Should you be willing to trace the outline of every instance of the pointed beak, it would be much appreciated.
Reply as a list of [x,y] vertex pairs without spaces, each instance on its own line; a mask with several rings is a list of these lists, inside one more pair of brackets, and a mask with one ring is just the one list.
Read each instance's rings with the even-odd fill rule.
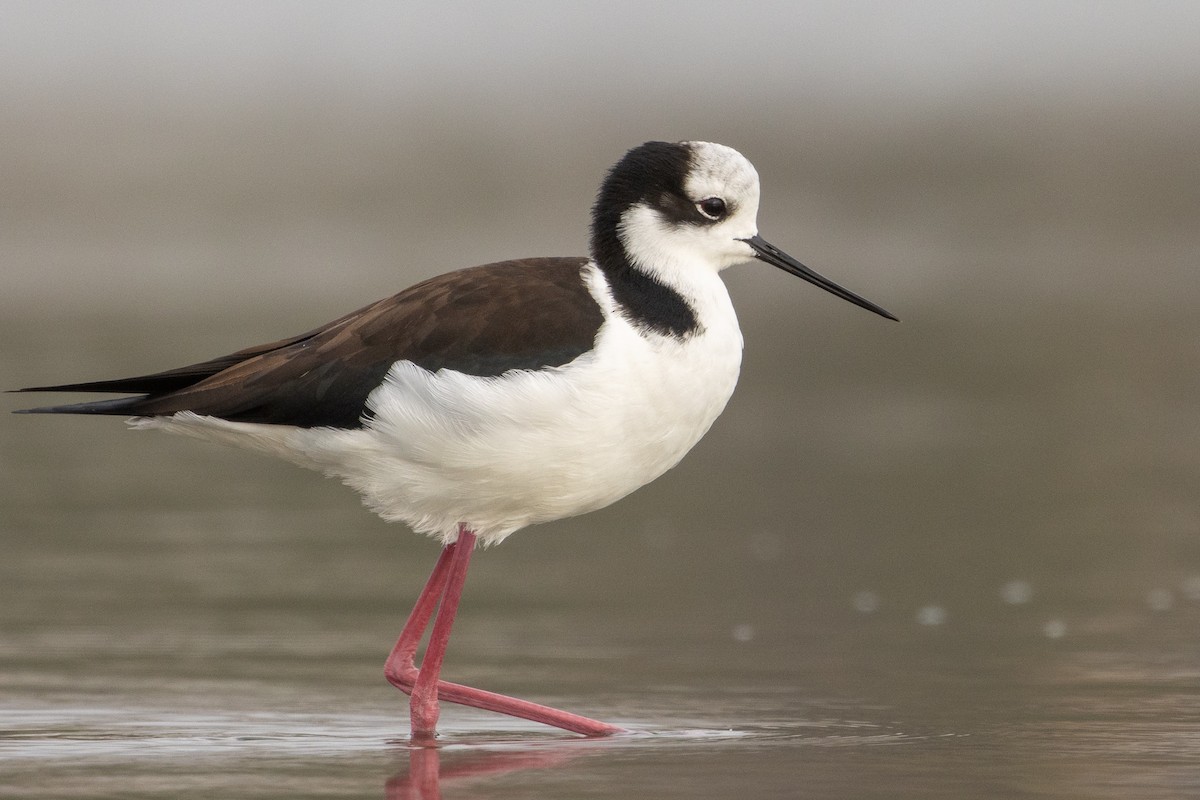
[[833,282],[810,269],[759,236],[755,235],[741,240],[751,247],[756,258],[803,279],[847,301],[894,321],[899,321],[897,317],[881,307]]

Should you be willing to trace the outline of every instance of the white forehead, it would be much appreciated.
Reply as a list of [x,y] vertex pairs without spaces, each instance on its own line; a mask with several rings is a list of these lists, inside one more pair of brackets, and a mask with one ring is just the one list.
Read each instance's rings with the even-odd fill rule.
[[740,202],[757,201],[759,190],[759,177],[753,165],[739,152],[724,145],[707,142],[684,142],[692,151],[690,170],[684,182],[684,189],[689,197],[697,200],[712,196],[719,196],[728,201]]

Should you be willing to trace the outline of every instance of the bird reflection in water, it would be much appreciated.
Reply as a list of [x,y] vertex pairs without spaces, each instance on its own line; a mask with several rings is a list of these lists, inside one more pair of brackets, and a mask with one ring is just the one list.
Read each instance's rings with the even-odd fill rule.
[[389,778],[385,785],[385,800],[440,800],[442,785],[448,786],[484,777],[492,777],[525,770],[544,769],[562,765],[584,754],[584,748],[574,746],[503,751],[476,752],[453,757],[443,767],[439,747],[407,747],[409,761],[408,769]]

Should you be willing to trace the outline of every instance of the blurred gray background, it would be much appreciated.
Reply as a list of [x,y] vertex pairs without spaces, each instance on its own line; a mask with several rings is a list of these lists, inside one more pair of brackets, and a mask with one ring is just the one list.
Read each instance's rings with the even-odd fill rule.
[[[601,174],[626,148],[651,138],[717,140],[744,150],[764,176],[763,231],[821,267],[903,309],[921,304],[995,313],[997,304],[1147,304],[1192,291],[1198,175],[1196,148],[1200,15],[1192,3],[595,3],[54,3],[5,2],[0,9],[4,309],[53,314],[69,305],[187,310],[208,300],[281,314],[303,302],[336,308],[398,289],[418,277],[512,255],[583,252],[588,207]],[[743,313],[752,316],[778,276],[741,281]]]
[[[760,264],[725,272],[748,341],[741,385],[725,415],[681,467],[609,510],[524,532],[477,559],[448,668],[469,681],[652,728],[737,728],[799,750],[699,749],[701,765],[669,748],[507,784],[615,796],[700,796],[717,788],[780,797],[799,780],[828,796],[1014,796],[1014,786],[1045,796],[1163,796],[1198,785],[1200,697],[1200,407],[1200,8],[1193,2],[455,3],[0,3],[0,385],[7,388],[162,370],[308,329],[433,274],[502,258],[585,253],[590,204],[603,173],[627,148],[649,139],[714,139],[742,150],[763,176],[762,235],[819,271],[898,314],[890,324]],[[393,711],[402,734],[403,706],[378,676],[379,664],[436,552],[431,544],[368,516],[344,488],[281,463],[188,441],[128,434],[117,420],[7,417],[0,432],[0,705],[28,711],[30,747],[69,757],[77,707],[118,708],[157,731],[189,728],[162,709],[216,708],[224,735],[244,741],[242,710]],[[336,779],[376,787],[389,767],[369,759]],[[176,764],[203,787],[222,788],[221,770]],[[128,755],[125,787],[163,770]],[[467,716],[457,735],[470,743],[480,723]],[[902,763],[869,748],[882,736]],[[24,785],[43,785],[33,754]],[[851,746],[812,750],[813,736]],[[133,749],[165,745],[149,733]]]

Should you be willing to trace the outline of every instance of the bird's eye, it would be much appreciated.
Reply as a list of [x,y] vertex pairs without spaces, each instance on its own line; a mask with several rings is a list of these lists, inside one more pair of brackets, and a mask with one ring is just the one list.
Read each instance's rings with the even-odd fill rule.
[[727,213],[727,209],[725,201],[719,197],[708,197],[696,203],[696,207],[704,217],[710,220],[717,221],[725,217]]

